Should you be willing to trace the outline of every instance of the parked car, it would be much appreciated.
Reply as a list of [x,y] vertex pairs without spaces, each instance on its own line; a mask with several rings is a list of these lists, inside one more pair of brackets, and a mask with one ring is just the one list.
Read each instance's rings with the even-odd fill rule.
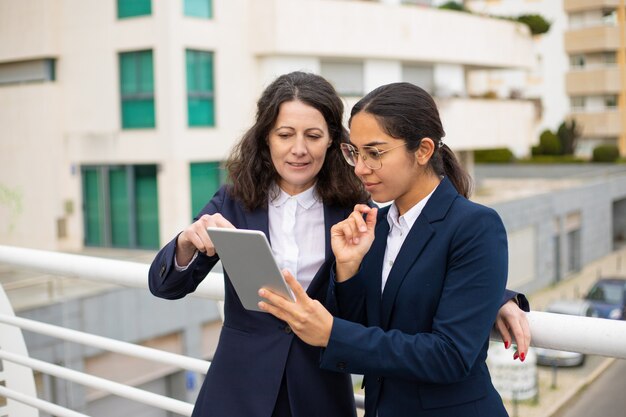
[[[553,366],[580,366],[584,364],[585,359],[585,355],[581,353],[542,348],[534,348],[538,365]],[[599,317],[592,303],[585,300],[560,300],[552,303],[546,308],[547,312],[553,313],[592,317]]]
[[599,317],[604,318],[622,320],[626,319],[626,278],[613,277],[609,278],[602,278],[597,281],[589,291],[585,298],[594,305],[598,313]]

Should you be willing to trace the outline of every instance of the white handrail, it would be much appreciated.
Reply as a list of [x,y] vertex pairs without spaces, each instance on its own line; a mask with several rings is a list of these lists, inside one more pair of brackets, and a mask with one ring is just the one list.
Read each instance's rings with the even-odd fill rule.
[[[47,273],[59,275],[70,278],[74,278],[138,288],[147,288],[149,264],[109,259],[48,251],[0,245],[0,262]],[[223,277],[221,273],[210,272],[192,295],[218,300],[224,300],[224,288]]]
[[0,396],[3,396],[44,411],[58,417],[89,417],[89,416],[57,405],[22,393],[17,391],[6,388],[0,385]]
[[39,360],[15,354],[6,351],[0,350],[0,359],[5,360],[28,367],[35,370],[80,384],[105,391],[119,396],[179,414],[185,416],[191,416],[193,409],[193,405],[189,403],[173,399],[149,392],[133,387],[83,373]]
[[91,334],[44,323],[38,322],[33,320],[0,314],[0,323],[3,323],[16,326],[23,329],[77,343],[127,355],[155,361],[171,365],[203,374],[207,372],[210,362],[164,351]]

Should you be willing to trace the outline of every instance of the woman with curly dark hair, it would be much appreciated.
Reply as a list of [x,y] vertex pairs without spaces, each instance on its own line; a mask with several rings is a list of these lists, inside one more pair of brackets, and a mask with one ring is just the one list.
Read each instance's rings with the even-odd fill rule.
[[[311,298],[325,305],[330,269],[334,261],[330,245],[330,228],[349,216],[356,204],[368,203],[369,195],[351,167],[343,161],[341,146],[349,142],[347,133],[342,124],[343,104],[332,86],[322,77],[310,73],[294,72],[279,77],[266,88],[258,102],[255,122],[234,148],[226,164],[231,184],[221,188],[198,215],[195,222],[179,234],[158,253],[150,268],[149,282],[152,293],[162,298],[178,299],[193,291],[218,261],[219,257],[206,231],[209,226],[261,230],[268,237],[279,266],[290,270]],[[269,314],[244,309],[228,277],[224,273],[225,287],[224,323],[215,355],[197,400],[193,416],[230,417],[343,417],[356,415],[350,375],[319,369],[320,350],[301,341],[286,323]]]

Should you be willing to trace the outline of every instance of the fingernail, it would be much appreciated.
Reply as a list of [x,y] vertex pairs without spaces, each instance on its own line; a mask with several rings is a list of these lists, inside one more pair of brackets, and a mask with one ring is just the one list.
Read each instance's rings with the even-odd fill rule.
[[525,359],[525,354],[523,351],[520,355],[520,360],[523,362]]
[[264,296],[265,294],[264,290],[262,289],[261,288],[258,292],[259,297],[260,296]]
[[504,345],[505,349],[508,349],[510,345],[510,343],[508,340],[504,342]]
[[517,360],[519,356],[518,352],[515,352],[513,356],[514,361],[516,358]]
[[365,226],[360,226],[359,230],[362,232],[366,232],[367,231],[367,227]]

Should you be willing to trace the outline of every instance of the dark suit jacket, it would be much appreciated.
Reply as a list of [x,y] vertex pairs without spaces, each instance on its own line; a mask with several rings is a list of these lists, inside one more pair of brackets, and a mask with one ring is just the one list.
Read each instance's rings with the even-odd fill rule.
[[[195,405],[193,416],[228,417],[269,417],[274,409],[281,382],[285,378],[290,405],[293,417],[336,417],[355,416],[353,389],[349,375],[319,369],[320,350],[305,344],[293,334],[285,323],[266,313],[251,311],[244,309],[226,273],[225,290],[224,322],[216,352]],[[149,279],[150,290],[154,295],[169,299],[178,299],[195,290],[198,285],[218,260],[218,256],[210,257],[201,254],[185,272],[177,272],[173,263],[176,244],[175,238],[158,253],[150,268]],[[228,195],[227,188],[222,187],[199,215],[220,213],[238,228],[259,230],[264,232],[269,240],[267,208],[248,212]],[[330,227],[348,216],[353,208],[325,207],[326,261],[315,276],[307,291],[310,296],[325,303],[330,267],[334,260],[330,245]]]
[[344,319],[335,318],[329,343],[322,356],[322,368],[365,375],[367,417],[437,416],[491,417],[508,415],[498,394],[492,385],[486,363],[489,335],[504,294],[508,265],[506,232],[496,211],[471,202],[459,195],[445,177],[429,200],[407,236],[381,294],[381,272],[389,228],[386,208],[379,210],[373,246],[365,257],[356,276],[342,283],[336,283],[332,276],[327,303]]

